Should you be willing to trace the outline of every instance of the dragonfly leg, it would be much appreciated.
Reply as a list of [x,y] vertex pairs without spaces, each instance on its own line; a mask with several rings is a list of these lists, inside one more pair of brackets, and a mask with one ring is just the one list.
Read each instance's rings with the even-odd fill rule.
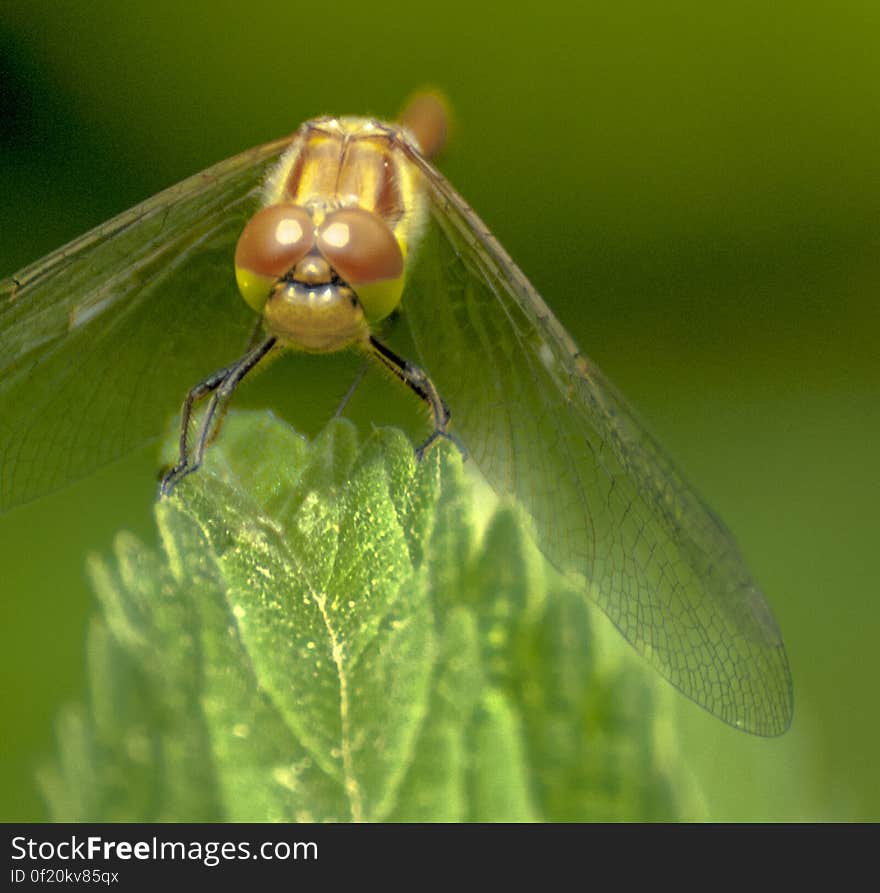
[[432,413],[434,429],[427,439],[416,450],[416,457],[420,461],[432,445],[441,438],[446,439],[453,443],[461,453],[463,459],[467,459],[467,451],[456,435],[449,431],[451,413],[428,374],[420,367],[397,355],[374,337],[370,335],[369,346],[374,356],[397,376],[421,399],[428,405]]
[[369,360],[367,360],[360,368],[356,374],[354,380],[346,393],[343,397],[333,415],[334,419],[341,417],[347,405],[364,378],[369,368]]
[[[215,436],[229,399],[239,383],[269,352],[278,339],[270,337],[250,350],[236,362],[214,373],[191,389],[185,400],[182,412],[178,462],[163,476],[160,486],[160,495],[168,495],[180,480],[198,469],[203,461],[205,449]],[[199,431],[194,450],[190,451],[189,436],[194,406],[209,394],[213,394]]]

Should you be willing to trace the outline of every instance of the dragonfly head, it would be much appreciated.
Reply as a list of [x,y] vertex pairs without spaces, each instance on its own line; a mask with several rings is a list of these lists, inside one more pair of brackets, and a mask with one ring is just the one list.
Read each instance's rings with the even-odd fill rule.
[[370,325],[389,315],[399,303],[404,283],[404,251],[388,224],[376,213],[357,207],[335,208],[322,216],[317,226],[309,210],[299,205],[280,203],[261,209],[246,226],[236,248],[235,267],[239,288],[245,301],[265,318],[267,329],[292,346],[321,351],[341,349],[362,337]]

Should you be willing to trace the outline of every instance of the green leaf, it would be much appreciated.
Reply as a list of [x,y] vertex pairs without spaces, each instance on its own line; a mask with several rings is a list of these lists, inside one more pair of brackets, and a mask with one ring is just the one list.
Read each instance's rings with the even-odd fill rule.
[[85,706],[66,710],[58,720],[58,757],[42,774],[43,787],[55,821],[548,821],[693,818],[699,809],[658,702],[654,676],[634,661],[579,595],[584,588],[553,573],[532,542],[528,524],[512,505],[476,512],[469,470],[452,445],[440,444],[420,464],[400,431],[376,430],[360,444],[353,425],[336,420],[311,444],[269,414],[232,414],[205,467],[155,506],[162,550],[159,555],[120,533],[112,560],[93,559],[88,565],[100,606],[88,640],[89,690]]

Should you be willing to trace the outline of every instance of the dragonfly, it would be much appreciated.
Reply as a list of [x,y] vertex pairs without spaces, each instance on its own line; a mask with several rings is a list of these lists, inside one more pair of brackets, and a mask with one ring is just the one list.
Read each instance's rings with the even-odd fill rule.
[[[498,494],[512,495],[531,517],[540,549],[555,567],[578,575],[585,597],[599,606],[628,642],[683,694],[731,726],[761,736],[777,736],[789,728],[794,710],[791,674],[780,630],[731,533],[684,478],[617,389],[581,350],[485,224],[432,163],[446,133],[445,103],[433,92],[418,95],[395,123],[360,117],[321,117],[305,123],[292,135],[243,152],[173,186],[0,282],[0,513],[57,489],[159,436],[184,397],[178,460],[162,479],[162,494],[198,468],[238,383],[269,356],[292,348],[317,353],[357,350],[392,370],[430,410],[433,426],[418,455],[440,438],[454,439]],[[405,331],[414,354],[404,357],[385,336],[388,331]],[[206,406],[194,438],[189,431],[200,403]]]

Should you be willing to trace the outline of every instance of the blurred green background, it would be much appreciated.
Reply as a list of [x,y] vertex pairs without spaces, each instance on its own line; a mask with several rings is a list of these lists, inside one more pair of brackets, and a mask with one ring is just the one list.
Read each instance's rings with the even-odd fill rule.
[[[442,168],[498,235],[582,346],[627,393],[692,481],[734,530],[781,623],[795,676],[795,720],[789,735],[769,742],[735,732],[678,697],[681,745],[714,818],[739,820],[880,819],[880,764],[877,759],[880,607],[875,559],[880,522],[880,351],[880,7],[874,2],[619,2],[544,2],[536,13],[466,4],[248,2],[231,11],[206,2],[7,2],[0,13],[0,273],[10,273],[109,216],[228,155],[290,131],[305,118],[324,112],[394,115],[406,94],[424,83],[442,87],[452,100],[458,128]],[[149,448],[71,488],[0,519],[0,583],[3,745],[0,820],[43,818],[32,772],[52,749],[52,721],[58,706],[83,693],[83,633],[93,603],[82,569],[89,551],[108,551],[113,533],[124,526],[150,541],[157,455]],[[312,432],[331,411],[346,379],[312,363],[293,385],[280,365],[256,385],[250,400],[270,401],[283,390],[291,420]]]

